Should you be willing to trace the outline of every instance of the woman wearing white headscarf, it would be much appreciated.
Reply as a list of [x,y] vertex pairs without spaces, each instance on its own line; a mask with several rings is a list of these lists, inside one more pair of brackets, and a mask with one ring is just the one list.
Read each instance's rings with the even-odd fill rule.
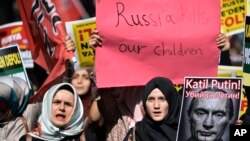
[[38,120],[38,127],[34,131],[29,133],[21,138],[20,141],[24,140],[42,141],[46,140],[53,141],[73,140],[75,141],[79,140],[80,141],[85,139],[82,135],[83,129],[83,115],[84,111],[83,108],[82,103],[76,92],[74,88],[71,84],[67,83],[61,83],[54,86],[47,91],[43,99],[42,108],[42,112]]

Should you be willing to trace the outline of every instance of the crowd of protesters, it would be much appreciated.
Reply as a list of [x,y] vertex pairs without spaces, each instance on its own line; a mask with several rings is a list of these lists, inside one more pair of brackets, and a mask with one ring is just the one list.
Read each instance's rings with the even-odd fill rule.
[[[29,98],[36,93],[28,88],[28,84],[19,78],[6,76],[0,77],[0,141],[28,140],[39,141],[50,140],[63,141],[133,141],[175,141],[176,137],[181,107],[181,96],[177,91],[172,81],[167,78],[156,76],[147,82],[145,86],[114,87],[98,89],[95,84],[95,73],[94,69],[81,68],[78,63],[72,63],[71,66],[67,71],[73,71],[66,76],[67,82],[63,82],[56,84],[47,90],[43,97],[42,101],[38,101],[34,103],[29,103]],[[221,58],[221,64],[230,64],[231,62],[228,52],[230,49],[230,42],[228,37],[224,34],[219,34],[216,41],[218,48],[222,51],[222,55],[227,56]],[[90,38],[89,43],[94,49],[102,46],[102,39],[99,35],[99,30],[94,30]],[[69,51],[75,50],[75,45],[71,38],[67,37],[64,44],[66,49]],[[248,123],[247,114],[243,120],[237,121],[239,124]],[[94,12],[89,10],[90,16],[94,16]],[[40,76],[31,76],[35,79]],[[36,66],[38,70],[43,69]]]
[[[69,83],[59,83],[47,90],[42,101],[36,103],[28,104],[28,100],[31,96],[33,92],[31,92],[25,83],[16,78],[5,77],[1,78],[1,94],[4,100],[1,100],[1,126],[1,140],[52,140],[105,140],[109,141],[130,140],[175,140],[176,136],[180,109],[181,106],[180,97],[170,79],[154,77],[145,87],[141,86],[135,87],[127,87],[105,88],[97,89],[95,83],[94,70],[81,68],[77,65],[72,65],[74,71],[67,77]],[[101,46],[102,40],[96,29],[92,35],[89,42],[93,48]],[[229,48],[228,40],[224,34],[220,34],[217,39],[218,48],[222,49]],[[66,50],[74,50],[75,46],[73,42],[70,38],[66,38],[65,43]],[[132,129],[136,127],[134,136]]]

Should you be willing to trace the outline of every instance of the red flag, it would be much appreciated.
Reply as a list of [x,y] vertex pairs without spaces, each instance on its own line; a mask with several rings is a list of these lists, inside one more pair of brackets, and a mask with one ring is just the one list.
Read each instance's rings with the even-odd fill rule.
[[81,4],[79,0],[52,0],[53,2],[56,6],[58,13],[61,15],[62,21],[67,22],[67,21],[78,20],[85,18],[87,18],[89,17],[88,14],[85,9],[83,5]]
[[62,21],[60,16],[57,11],[56,7],[51,0],[17,0],[19,10],[24,25],[25,31],[27,36],[33,59],[38,64],[48,72],[49,72],[49,76],[38,91],[36,95],[31,98],[31,102],[36,100],[40,100],[44,94],[47,89],[56,83],[65,70],[64,64],[66,60],[73,57],[73,52],[67,52],[63,44],[66,36],[66,32],[63,21]]

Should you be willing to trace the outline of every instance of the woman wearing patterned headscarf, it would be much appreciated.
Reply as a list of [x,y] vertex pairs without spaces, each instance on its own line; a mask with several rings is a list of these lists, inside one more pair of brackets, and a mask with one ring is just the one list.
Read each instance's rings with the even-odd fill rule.
[[28,104],[28,100],[33,94],[28,85],[27,82],[20,78],[19,77],[1,76],[0,79],[0,140],[17,140],[28,131],[35,126],[34,125],[33,123],[37,120],[38,116],[40,113],[40,105],[36,103],[30,104]]

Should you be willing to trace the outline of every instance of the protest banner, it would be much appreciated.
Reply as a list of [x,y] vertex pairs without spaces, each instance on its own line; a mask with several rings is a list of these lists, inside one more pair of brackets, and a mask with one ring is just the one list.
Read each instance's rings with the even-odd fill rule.
[[182,107],[179,122],[177,141],[208,140],[220,140],[229,141],[229,125],[235,124],[235,122],[239,116],[241,95],[242,85],[242,78],[234,78],[204,77],[185,77],[184,83],[184,87],[182,101]]
[[0,48],[0,76],[8,76],[17,77],[21,78],[26,81],[30,89],[31,89],[31,86],[27,75],[26,70],[24,67],[22,58],[21,57],[19,48],[17,44],[13,45],[7,46],[3,48]]
[[94,50],[89,46],[88,42],[92,32],[96,27],[96,21],[95,16],[94,18],[82,19],[84,20],[70,21],[65,23],[67,32],[75,42],[76,46],[76,49],[75,56],[77,56],[77,59],[79,63],[80,67],[88,68],[89,67],[93,67],[94,63]]
[[243,53],[244,51],[243,59],[244,57],[243,61],[244,59],[243,66],[243,76],[244,80],[243,78],[244,82],[243,80],[244,83],[243,84],[247,86],[250,86],[250,16],[246,16],[245,32],[244,49]]
[[243,77],[243,70],[242,66],[229,66],[219,65],[218,68],[218,77],[223,77],[223,74],[223,72],[227,72],[228,74],[224,76],[225,77]]
[[244,42],[243,53],[244,51],[243,58],[243,82],[244,94],[246,95],[244,95],[247,99],[246,103],[245,101],[245,106],[249,107],[250,103],[250,16],[246,16],[245,27]]
[[246,15],[249,16],[250,16],[250,0],[246,0],[246,8],[247,10]]
[[95,63],[97,83],[98,87],[134,86],[139,85],[144,85],[147,81],[156,76],[162,76],[170,78],[176,84],[182,84],[184,76],[188,75],[199,76],[216,76],[217,74],[219,51],[216,45],[216,39],[220,32],[220,2],[217,0],[202,1],[196,0],[174,1],[170,0],[160,1],[147,0],[149,1],[140,0],[135,1],[131,0],[123,1],[111,0],[107,1],[101,0],[97,2],[97,13],[96,17],[97,23],[97,28],[100,34],[103,38],[102,48],[97,48],[96,51]]
[[41,100],[47,89],[48,89],[56,83],[63,81],[62,77],[65,72],[65,64],[66,60],[73,58],[73,51],[68,52],[65,48],[64,42],[66,38],[66,31],[64,23],[61,19],[61,16],[58,14],[56,6],[51,0],[45,0],[41,1],[35,0],[17,0],[18,9],[20,13],[24,26],[25,32],[27,36],[29,45],[32,55],[32,57],[36,63],[49,73],[49,75],[46,79],[42,86],[38,89],[37,94],[31,97],[30,102]]
[[221,24],[222,32],[228,34],[226,35],[231,35],[236,34],[242,32],[244,32],[244,21],[247,10],[246,5],[247,7],[247,3],[246,0],[221,0]]
[[[241,66],[224,66],[220,65],[218,68],[218,77],[229,77],[236,78],[234,77],[243,78],[243,67]],[[241,95],[241,101],[240,116],[242,116],[245,112],[247,108],[248,104],[247,103],[247,98],[245,94],[244,87],[243,88]]]
[[25,68],[33,68],[34,66],[34,65],[30,50],[29,49],[27,38],[24,30],[23,23],[20,21],[15,22],[6,24],[0,26],[0,40],[1,42],[0,47],[3,47],[8,46],[14,44],[18,44],[20,51],[21,57],[22,57]]
[[243,86],[243,91],[241,97],[241,102],[240,115],[241,117],[244,113],[245,115],[246,110],[248,106],[248,100],[246,96],[244,87]]

